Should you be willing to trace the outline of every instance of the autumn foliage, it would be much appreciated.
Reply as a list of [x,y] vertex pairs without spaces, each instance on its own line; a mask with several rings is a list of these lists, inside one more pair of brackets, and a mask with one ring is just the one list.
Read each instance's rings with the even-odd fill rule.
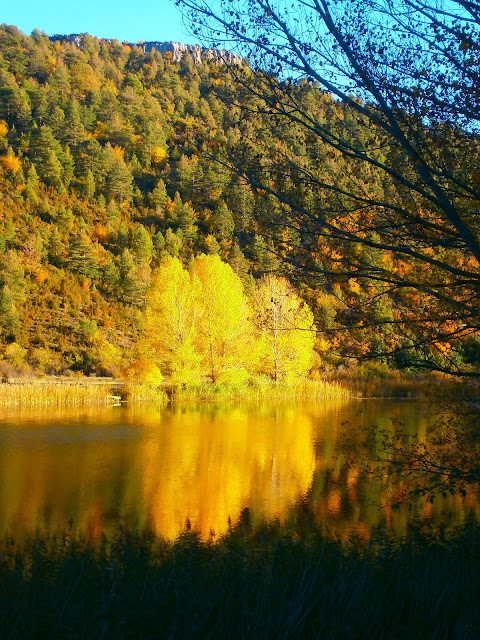
[[218,256],[200,255],[193,262],[189,273],[178,258],[166,258],[154,274],[148,294],[140,350],[145,358],[149,358],[163,370],[172,383],[192,384],[206,378],[218,383],[235,383],[244,381],[252,373],[264,373],[276,380],[292,381],[307,374],[311,366],[315,335],[313,316],[307,305],[300,300],[286,280],[270,276],[254,288],[250,301],[244,292],[242,282],[229,265],[221,261]]
[[[4,24],[0,31],[0,367],[47,373],[117,375],[135,361],[156,362],[165,378],[181,384],[202,378],[219,381],[240,380],[254,371],[282,380],[306,374],[312,366],[321,371],[372,358],[384,369],[417,367],[477,369],[480,355],[474,287],[479,267],[470,253],[434,238],[438,215],[429,204],[408,195],[397,205],[416,221],[427,221],[433,237],[419,236],[402,255],[379,246],[404,228],[387,220],[379,204],[389,188],[378,171],[341,155],[282,117],[273,122],[266,110],[265,78],[243,65],[233,75],[228,67],[206,60],[197,66],[187,54],[178,62],[157,52],[83,35],[79,46],[34,32],[30,37]],[[365,128],[346,105],[307,83],[298,83],[293,96],[317,121],[371,149],[382,148],[376,132]],[[339,220],[336,233],[312,223],[325,214]],[[352,209],[339,191],[354,188],[359,205]],[[236,83],[238,74],[258,89],[256,97]],[[343,233],[362,233],[363,243],[346,242]],[[467,321],[451,310],[467,303],[469,311]],[[272,189],[283,195],[288,206],[271,195]],[[456,271],[449,275],[437,265],[438,261]],[[303,167],[296,175],[289,173],[292,164]],[[233,157],[238,173],[227,169]],[[282,324],[270,323],[279,311]],[[422,261],[410,254],[420,250]],[[309,357],[313,347],[320,356]]]

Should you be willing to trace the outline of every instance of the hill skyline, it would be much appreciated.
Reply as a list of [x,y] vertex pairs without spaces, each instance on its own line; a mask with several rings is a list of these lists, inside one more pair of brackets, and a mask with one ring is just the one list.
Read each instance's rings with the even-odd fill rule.
[[2,8],[1,22],[16,26],[28,36],[35,28],[48,34],[88,33],[97,37],[115,39],[122,41],[137,42],[141,40],[177,41],[181,42],[189,40],[194,44],[199,42],[196,38],[188,36],[187,30],[183,27],[180,12],[170,0],[146,0],[133,11],[131,4],[123,0],[114,3],[110,0],[100,3],[88,0],[77,6],[55,0],[47,0],[42,3],[36,3],[31,0],[27,0],[21,4],[11,3]]

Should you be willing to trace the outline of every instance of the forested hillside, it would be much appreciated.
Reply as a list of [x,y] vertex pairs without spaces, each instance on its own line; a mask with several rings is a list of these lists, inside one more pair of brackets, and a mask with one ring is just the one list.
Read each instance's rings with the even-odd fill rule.
[[[381,194],[386,187],[372,170],[347,161],[332,149],[309,143],[307,134],[279,121],[277,128],[263,126],[261,93],[256,104],[251,92],[242,93],[237,76],[252,77],[248,67],[232,68],[207,59],[196,65],[188,53],[176,64],[169,54],[83,35],[80,46],[63,41],[52,41],[40,31],[26,37],[14,27],[2,25],[0,35],[0,357],[15,369],[49,373],[79,372],[116,375],[150,349],[161,351],[167,375],[187,369],[145,338],[148,330],[160,334],[168,322],[159,323],[151,309],[162,315],[164,302],[154,300],[175,269],[199,270],[201,254],[219,256],[243,284],[243,295],[256,311],[257,331],[267,339],[260,302],[271,273],[288,278],[296,290],[277,278],[277,297],[301,297],[314,312],[307,325],[289,327],[315,333],[317,356],[299,368],[327,369],[354,358],[377,357],[384,367],[408,367],[417,364],[419,355],[402,322],[406,309],[416,313],[422,304],[415,292],[399,297],[352,276],[335,275],[337,263],[357,264],[365,247],[351,248],[348,255],[328,233],[311,244],[311,235],[294,224],[290,210],[263,190],[254,188],[218,161],[243,152],[252,172],[266,163],[262,148],[277,146],[279,158],[292,154],[303,162],[303,171],[321,167],[327,186],[333,175],[349,181],[353,171],[360,189]],[[438,319],[446,338],[428,346],[430,358],[441,364],[442,357],[472,367],[478,359],[477,339],[471,331],[453,348],[447,336],[459,330],[452,317]],[[330,119],[352,136],[365,135],[343,105],[307,82],[295,87],[324,119]],[[419,274],[417,264],[378,252],[373,241],[368,259],[397,274]],[[313,283],[296,270],[295,262],[330,265],[331,277]],[[285,189],[296,189],[299,205],[310,205],[316,191],[301,184],[284,183]],[[322,200],[323,207],[338,206],[338,192],[328,201]],[[276,378],[277,370],[270,365],[262,370]],[[346,213],[344,225],[354,224]],[[215,368],[206,373],[215,380]],[[219,278],[230,277],[219,269]]]

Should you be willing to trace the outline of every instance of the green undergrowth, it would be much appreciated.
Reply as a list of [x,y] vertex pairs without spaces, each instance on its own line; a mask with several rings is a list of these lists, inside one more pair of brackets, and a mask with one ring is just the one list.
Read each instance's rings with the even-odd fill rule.
[[254,533],[243,523],[219,541],[201,542],[195,534],[187,530],[174,544],[149,536],[121,531],[114,539],[93,546],[67,535],[60,539],[33,539],[18,547],[11,541],[4,543],[0,553],[0,637],[5,639],[22,638],[302,638],[435,639],[476,638],[480,631],[479,591],[480,528],[472,525],[450,534],[417,531],[403,542],[386,535],[371,543],[329,541],[314,533],[301,538],[272,525]]

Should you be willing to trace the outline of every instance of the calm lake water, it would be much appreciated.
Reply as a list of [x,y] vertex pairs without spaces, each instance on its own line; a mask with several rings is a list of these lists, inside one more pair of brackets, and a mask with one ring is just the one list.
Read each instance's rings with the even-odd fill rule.
[[[432,505],[423,499],[394,511],[391,506],[399,487],[386,474],[382,479],[366,472],[370,463],[360,447],[359,425],[377,425],[392,432],[399,420],[409,432],[425,436],[430,418],[427,409],[413,402],[359,401],[306,404],[263,404],[243,406],[174,407],[162,410],[115,407],[97,410],[0,411],[0,535],[13,535],[17,540],[36,532],[61,533],[69,524],[94,542],[102,533],[113,534],[121,524],[151,531],[173,540],[185,527],[187,522],[205,538],[221,534],[236,524],[247,507],[253,524],[269,521],[292,522],[307,510],[316,527],[330,535],[345,538],[353,534],[366,538],[380,527],[389,527],[399,534],[405,533],[411,518],[458,524],[480,512],[475,494],[438,500]],[[341,446],[345,435],[354,433],[353,454],[346,454]],[[375,440],[369,444],[372,460],[377,453]]]

